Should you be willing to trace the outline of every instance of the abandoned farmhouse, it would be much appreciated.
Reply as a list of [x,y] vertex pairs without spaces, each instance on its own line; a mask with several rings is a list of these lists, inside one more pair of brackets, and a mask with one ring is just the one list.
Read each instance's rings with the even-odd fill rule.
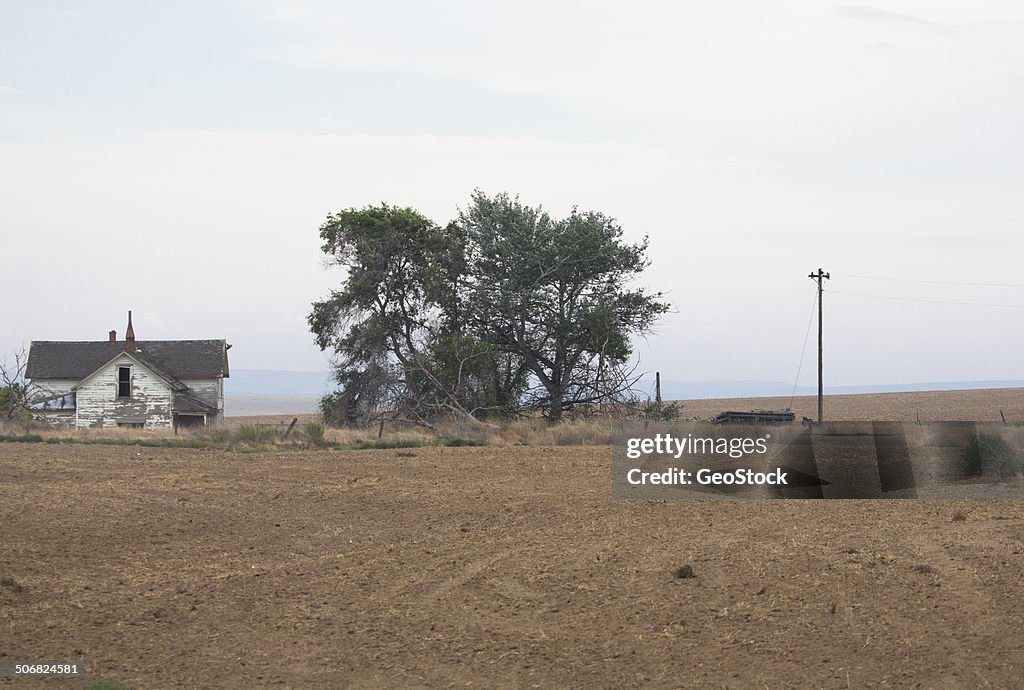
[[35,341],[31,343],[25,375],[36,392],[36,412],[54,424],[84,428],[97,427],[176,428],[186,426],[213,426],[223,423],[224,409],[223,379],[229,376],[227,351],[231,346],[224,340],[189,340],[137,341],[129,312],[124,341],[117,341],[116,331],[110,331],[106,341]]

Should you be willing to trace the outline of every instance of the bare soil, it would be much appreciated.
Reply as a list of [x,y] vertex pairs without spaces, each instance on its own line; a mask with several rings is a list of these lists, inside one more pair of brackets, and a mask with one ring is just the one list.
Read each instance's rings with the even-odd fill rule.
[[944,687],[1020,687],[1024,671],[1024,501],[727,501],[623,502],[610,497],[609,447],[428,448],[396,450],[265,453],[0,443],[0,660],[84,659],[90,673],[86,680],[0,681],[0,687],[78,687],[108,679],[138,688],[365,687]]

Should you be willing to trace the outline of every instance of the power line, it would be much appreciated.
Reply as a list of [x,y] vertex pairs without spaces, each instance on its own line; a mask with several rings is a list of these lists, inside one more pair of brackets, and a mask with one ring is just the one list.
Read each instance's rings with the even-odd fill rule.
[[813,322],[815,309],[818,301],[818,294],[816,289],[809,317],[803,345],[796,375],[789,405],[787,409],[792,410],[792,407],[799,382],[800,375],[806,351],[806,347]]
[[942,304],[964,306],[1006,308],[1024,309],[1024,305],[1018,304],[984,303],[934,299],[902,297],[887,295],[882,295],[861,293],[836,290],[827,290],[831,294],[836,294],[897,301]]
[[854,274],[843,274],[837,273],[836,276],[841,277],[866,280],[871,280],[908,283],[943,285],[985,287],[1001,287],[1024,288],[1024,283],[998,283],[976,282],[950,281],[913,279],[905,278],[874,276],[870,276]]

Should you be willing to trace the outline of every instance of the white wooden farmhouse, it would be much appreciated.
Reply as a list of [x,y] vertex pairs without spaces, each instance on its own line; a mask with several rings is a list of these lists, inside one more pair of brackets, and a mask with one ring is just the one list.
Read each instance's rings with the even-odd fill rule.
[[36,411],[52,423],[85,428],[96,427],[177,428],[181,426],[213,426],[223,423],[224,403],[223,379],[229,376],[227,351],[231,346],[223,340],[136,341],[129,311],[125,341],[116,341],[116,331],[110,331],[108,341],[35,341],[31,343],[25,375],[37,393]]

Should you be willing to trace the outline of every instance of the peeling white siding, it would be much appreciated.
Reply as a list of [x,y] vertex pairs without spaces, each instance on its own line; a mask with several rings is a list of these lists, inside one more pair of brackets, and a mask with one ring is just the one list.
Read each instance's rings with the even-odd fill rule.
[[[84,427],[116,427],[118,419],[133,418],[145,418],[146,428],[168,428],[173,426],[173,400],[171,390],[166,383],[143,366],[126,356],[110,364],[88,379],[75,396],[77,411],[68,403],[70,409],[38,409],[50,424]],[[224,387],[222,378],[212,379],[190,379],[181,381],[190,388],[189,393],[217,409],[217,414],[207,415],[207,424],[211,426],[221,425],[224,421]],[[37,379],[32,384],[49,395],[67,394],[82,381],[72,379]],[[128,400],[117,400],[117,370],[119,366],[130,366],[132,370],[132,398]]]
[[75,425],[76,415],[76,409],[72,409],[34,410],[33,414],[39,415],[43,421],[52,426],[57,427],[69,427]]
[[[116,427],[119,421],[144,419],[146,428],[172,428],[172,391],[169,385],[146,368],[126,356],[121,357],[99,370],[84,382],[77,392],[77,414],[76,427]],[[118,370],[120,366],[131,366],[131,398],[118,399]]]
[[181,382],[191,389],[189,393],[195,397],[212,406],[218,407],[218,391],[217,380],[209,379],[186,379]]
[[216,416],[211,415],[208,421],[209,426],[223,424],[224,400],[223,379],[217,379],[183,379],[182,382],[190,388],[190,394],[215,407],[218,411]]

